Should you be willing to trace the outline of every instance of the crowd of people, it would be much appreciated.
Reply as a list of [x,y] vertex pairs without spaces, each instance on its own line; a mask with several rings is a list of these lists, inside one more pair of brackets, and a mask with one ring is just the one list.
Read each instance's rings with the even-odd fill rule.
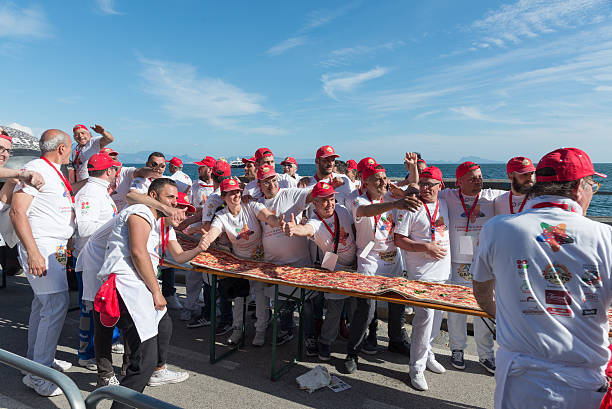
[[[19,259],[34,293],[29,321],[27,358],[65,372],[72,364],[54,358],[68,308],[67,263],[72,252],[79,283],[80,319],[78,364],[98,373],[97,386],[119,384],[141,392],[148,386],[183,382],[189,374],[165,366],[173,324],[166,308],[180,309],[179,317],[190,329],[210,325],[211,310],[220,309],[216,335],[229,334],[228,344],[243,342],[243,303],[251,298],[255,305],[253,346],[265,346],[273,287],[252,281],[244,293],[219,290],[217,303],[211,302],[209,281],[199,272],[186,271],[186,299],[179,301],[174,286],[174,271],[163,262],[185,263],[213,245],[240,257],[298,267],[313,266],[328,270],[354,270],[363,275],[395,277],[472,287],[481,308],[497,320],[498,353],[495,359],[492,319],[474,319],[474,335],[480,365],[496,377],[495,405],[499,408],[540,407],[598,407],[609,386],[603,373],[609,358],[607,312],[611,302],[612,228],[585,218],[586,210],[599,185],[593,178],[606,176],[595,172],[587,153],[575,148],[556,149],[534,164],[528,157],[511,157],[506,166],[510,191],[485,188],[479,164],[465,161],[455,169],[456,189],[445,188],[442,172],[415,153],[405,153],[406,179],[392,184],[384,168],[372,157],[342,162],[332,146],[321,146],[315,153],[316,172],[313,176],[299,177],[297,160],[289,156],[281,162],[283,173],[275,172],[275,156],[269,148],[259,148],[251,158],[243,158],[244,176],[235,178],[227,161],[206,156],[198,163],[198,180],[193,181],[182,171],[183,161],[153,151],[142,168],[121,166],[118,153],[109,147],[115,137],[102,126],[75,125],[72,136],[55,128],[45,131],[40,138],[41,156],[18,171],[0,168],[0,177],[8,178],[0,193],[0,233],[18,246]],[[378,353],[376,302],[370,299],[320,292],[309,297],[304,304],[305,354],[329,362],[333,343],[339,334],[347,338],[344,368],[348,374],[359,368],[359,353]],[[415,390],[428,390],[425,370],[438,374],[446,371],[431,349],[444,316],[440,310],[415,306],[410,337],[407,332],[405,304],[388,304],[388,351],[409,357],[409,379]],[[467,347],[466,314],[448,313],[450,364],[458,370],[465,370],[464,352]],[[295,302],[288,298],[281,313],[277,346],[293,340]],[[26,373],[22,382],[44,397],[62,394],[56,384]],[[111,364],[117,327],[124,346],[123,376],[120,382]],[[0,167],[11,153],[11,136],[0,131]],[[176,234],[190,236],[198,243],[193,249],[182,249]],[[66,176],[61,169],[65,163],[70,169]]]

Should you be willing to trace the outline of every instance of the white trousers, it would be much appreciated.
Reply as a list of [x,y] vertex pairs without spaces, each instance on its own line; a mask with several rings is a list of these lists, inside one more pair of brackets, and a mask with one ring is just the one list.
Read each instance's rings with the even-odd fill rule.
[[590,390],[576,389],[566,383],[555,378],[548,371],[522,371],[518,375],[507,375],[503,394],[501,407],[496,405],[496,409],[530,409],[534,408],[551,409],[599,409],[604,393]]
[[204,281],[202,273],[188,270],[185,277],[186,283],[186,300],[183,304],[184,308],[191,311],[196,310],[196,304],[198,300],[201,293]]
[[[255,328],[257,332],[265,331],[267,327],[268,313],[270,305],[270,298],[265,295],[264,290],[265,284],[261,282],[250,281],[250,285],[255,295],[256,311],[256,317]],[[243,311],[244,297],[238,297],[233,300],[232,314],[233,318],[233,327],[238,329],[242,327],[243,323]]]
[[411,343],[410,354],[410,372],[422,372],[425,370],[428,357],[434,355],[432,351],[433,342],[439,332],[444,312],[440,310],[429,309],[429,308],[414,307],[414,315],[412,323]]
[[29,320],[27,358],[46,366],[50,367],[53,362],[58,342],[64,323],[69,304],[69,294],[67,290],[62,292],[47,294],[34,294],[34,298],[32,302]]

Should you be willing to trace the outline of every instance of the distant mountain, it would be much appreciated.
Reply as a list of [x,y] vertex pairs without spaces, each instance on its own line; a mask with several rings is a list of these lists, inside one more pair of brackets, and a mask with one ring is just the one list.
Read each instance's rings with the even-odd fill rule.
[[438,160],[425,158],[428,163],[437,164],[459,164],[467,161],[471,161],[480,164],[501,164],[506,162],[483,158],[476,156],[465,156],[467,157],[462,157],[458,160],[454,161],[442,160]]

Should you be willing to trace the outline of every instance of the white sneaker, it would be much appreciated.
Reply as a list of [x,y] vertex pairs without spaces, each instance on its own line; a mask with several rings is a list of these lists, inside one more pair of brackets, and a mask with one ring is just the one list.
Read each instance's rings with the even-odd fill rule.
[[429,357],[426,362],[426,368],[432,372],[437,374],[441,374],[445,372],[446,370],[443,366],[443,365],[438,362],[435,358],[436,357]]
[[79,366],[85,367],[87,369],[91,371],[97,371],[97,362],[95,358],[93,358],[86,360],[79,358],[78,361]]
[[125,351],[124,345],[120,342],[118,342],[112,345],[112,353],[119,354],[123,354]]
[[180,314],[179,319],[182,321],[187,321],[191,320],[193,310],[183,309]]
[[154,387],[155,386],[160,386],[166,384],[171,384],[183,382],[189,378],[189,373],[185,372],[173,371],[169,370],[166,366],[166,368],[159,370],[157,370],[153,373],[148,382],[148,386]]
[[51,382],[35,376],[28,374],[21,380],[25,385],[33,389],[37,393],[42,396],[48,397],[57,396],[63,394],[62,390],[58,386]]
[[98,379],[96,387],[97,388],[105,386],[116,386],[120,385],[120,382],[115,375],[114,373],[112,376],[107,378],[98,376]]
[[412,386],[416,389],[422,391],[426,391],[428,390],[428,386],[423,372],[412,371],[409,373]]
[[167,308],[174,310],[181,310],[183,307],[177,295],[175,293],[175,295],[168,297],[166,297],[167,304]]
[[227,342],[232,345],[238,345],[242,339],[243,335],[243,334],[241,329],[236,329],[235,327],[232,332],[231,336],[229,337]]
[[72,367],[72,364],[69,362],[57,359],[54,359],[53,363],[52,364],[52,368],[56,370],[61,372],[65,372],[66,371]]
[[252,345],[255,346],[263,346],[265,343],[265,335],[266,335],[265,331],[256,331],[255,335],[252,341]]

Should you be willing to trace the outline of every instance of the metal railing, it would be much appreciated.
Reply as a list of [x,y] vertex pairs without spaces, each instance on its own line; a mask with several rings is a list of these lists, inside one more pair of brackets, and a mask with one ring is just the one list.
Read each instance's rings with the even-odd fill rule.
[[93,392],[84,400],[80,390],[74,382],[67,375],[55,370],[8,351],[0,349],[0,362],[19,370],[27,372],[54,383],[62,390],[69,404],[72,409],[85,409],[96,408],[100,401],[107,399],[113,400],[140,409],[182,409],[179,407],[171,404],[143,394],[122,386],[106,386],[98,389]]

